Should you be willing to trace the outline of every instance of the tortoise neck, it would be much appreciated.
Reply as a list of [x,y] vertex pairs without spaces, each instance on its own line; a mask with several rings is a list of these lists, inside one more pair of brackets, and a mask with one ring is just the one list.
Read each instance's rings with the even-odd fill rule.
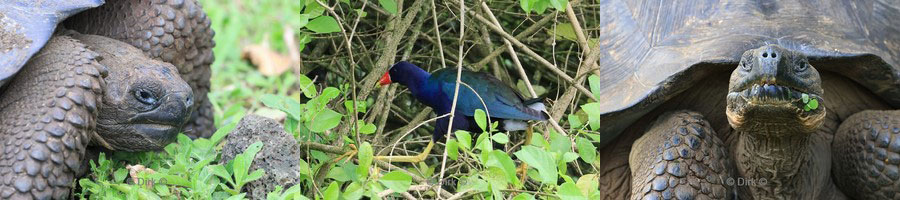
[[807,196],[810,192],[801,190],[814,184],[808,180],[817,180],[809,177],[816,176],[810,168],[817,166],[810,166],[814,155],[811,146],[811,133],[780,133],[786,129],[775,128],[773,129],[760,129],[752,131],[739,131],[738,145],[735,154],[738,171],[745,180],[744,188],[749,189],[749,193],[757,199],[810,199],[816,196]]

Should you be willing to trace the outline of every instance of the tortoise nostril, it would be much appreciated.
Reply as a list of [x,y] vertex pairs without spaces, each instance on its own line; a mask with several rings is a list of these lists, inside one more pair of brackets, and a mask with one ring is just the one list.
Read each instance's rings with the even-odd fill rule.
[[777,54],[773,52],[772,54],[772,58],[776,58],[777,56]]
[[762,55],[764,58],[768,56],[768,53],[766,52],[765,51]]

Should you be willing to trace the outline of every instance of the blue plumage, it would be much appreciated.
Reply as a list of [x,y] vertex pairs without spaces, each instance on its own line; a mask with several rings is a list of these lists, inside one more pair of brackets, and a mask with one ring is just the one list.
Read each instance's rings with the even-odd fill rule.
[[[454,118],[453,130],[481,131],[475,124],[473,117],[476,109],[481,109],[486,111],[493,121],[500,121],[505,124],[499,128],[507,127],[515,121],[528,121],[532,120],[541,121],[548,119],[547,115],[541,111],[528,107],[532,103],[541,103],[539,99],[526,100],[511,87],[503,83],[494,77],[485,73],[462,70],[461,81],[466,84],[460,84],[456,110],[457,114]],[[402,61],[392,66],[382,79],[381,84],[388,84],[392,82],[396,82],[408,87],[415,98],[427,106],[432,107],[439,116],[450,112],[455,86],[457,71],[451,68],[441,69],[431,74],[408,62]],[[437,140],[446,133],[449,120],[444,118],[437,121],[434,135]]]

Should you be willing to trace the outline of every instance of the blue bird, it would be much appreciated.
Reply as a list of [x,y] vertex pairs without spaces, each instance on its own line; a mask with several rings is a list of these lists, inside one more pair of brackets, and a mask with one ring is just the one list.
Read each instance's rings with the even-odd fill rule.
[[[510,131],[525,130],[528,126],[527,121],[544,121],[549,118],[545,111],[541,98],[525,99],[514,89],[496,78],[486,73],[463,70],[460,77],[464,84],[460,84],[455,113],[453,119],[452,130],[465,130],[473,132],[483,132],[474,121],[474,114],[476,109],[483,109],[489,115],[491,122],[500,121],[499,131]],[[432,108],[439,117],[451,112],[456,80],[457,70],[453,68],[446,68],[430,73],[411,63],[404,61],[400,61],[392,66],[382,77],[379,82],[380,85],[386,85],[395,82],[408,87],[413,96],[420,102]],[[441,140],[447,132],[450,120],[448,116],[437,120],[433,134],[433,140]],[[424,159],[424,155],[432,149],[433,141],[426,148],[424,153],[414,157]],[[392,159],[399,162],[404,159]]]

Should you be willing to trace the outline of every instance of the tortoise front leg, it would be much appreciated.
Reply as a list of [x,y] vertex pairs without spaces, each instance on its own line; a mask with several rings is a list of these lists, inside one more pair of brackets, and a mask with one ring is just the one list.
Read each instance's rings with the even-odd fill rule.
[[64,36],[55,36],[48,43],[17,75],[0,95],[0,147],[0,199],[67,199],[73,186],[74,172],[80,170],[86,146],[90,143],[95,123],[95,116],[104,84],[102,78],[106,73],[106,68],[95,60],[96,54],[74,39]]
[[716,134],[707,121],[698,113],[687,111],[677,111],[662,115],[643,136],[633,143],[629,158],[629,164],[631,171],[631,199],[733,199],[734,189],[727,179],[734,177],[731,162],[722,141],[716,137]]
[[892,110],[890,111],[863,111],[851,116],[841,124],[836,134],[832,145],[834,152],[832,173],[839,188],[849,196],[864,199],[900,199],[900,110]]

